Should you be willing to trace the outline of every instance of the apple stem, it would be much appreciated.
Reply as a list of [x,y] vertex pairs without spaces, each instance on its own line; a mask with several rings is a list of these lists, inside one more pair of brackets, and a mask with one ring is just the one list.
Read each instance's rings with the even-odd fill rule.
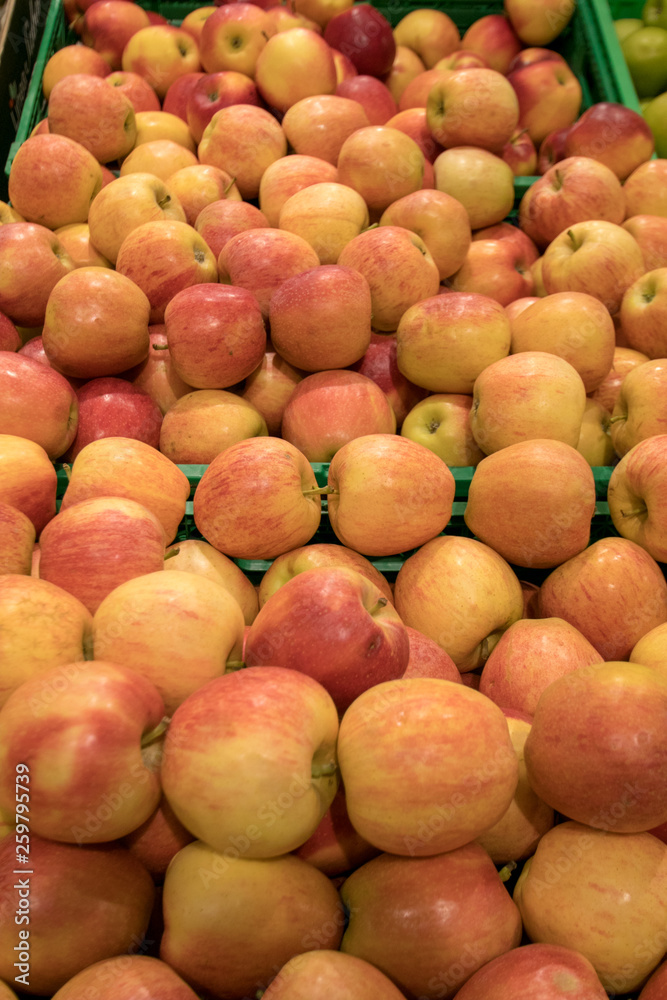
[[612,424],[627,419],[627,415],[615,415],[617,416],[613,416],[609,419],[609,423]]
[[65,472],[68,482],[71,480],[71,465],[67,464],[68,463],[63,463],[63,468]]
[[382,608],[388,604],[388,599],[385,597],[380,597],[372,609],[370,609],[370,614],[373,615]]
[[637,509],[632,509],[628,511],[621,510],[620,513],[623,518],[643,516],[647,514],[647,509],[645,505],[643,508]]
[[311,766],[311,777],[314,779],[330,776],[335,774],[337,770],[337,765],[334,761],[321,764],[316,764],[313,762]]
[[164,351],[169,349],[168,345],[166,344],[160,345],[156,344],[152,344],[153,350],[160,351]]
[[367,232],[379,227],[379,223],[378,222],[374,222],[367,227],[361,232]]
[[166,552],[164,557],[165,561],[178,555],[180,551],[180,547],[176,546],[176,547]]
[[166,731],[169,725],[169,717],[163,717],[163,719],[151,730],[142,737],[141,744],[142,749],[146,748],[158,740]]
[[517,865],[515,861],[510,861],[504,866],[499,871],[499,875],[502,882],[508,881],[513,871],[516,869]]
[[232,178],[229,184],[223,191],[225,198],[234,186],[236,181],[236,177]]
[[228,660],[225,665],[225,673],[235,672],[236,671],[245,668],[245,662],[241,660]]
[[338,495],[337,491],[332,487],[327,485],[318,488],[314,488],[307,490],[302,491],[302,495],[306,496],[323,495],[327,494],[329,495],[333,494]]

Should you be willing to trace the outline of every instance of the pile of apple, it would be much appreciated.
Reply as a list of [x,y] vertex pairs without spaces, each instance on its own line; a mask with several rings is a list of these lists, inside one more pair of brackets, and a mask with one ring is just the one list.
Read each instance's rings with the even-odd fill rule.
[[[43,75],[49,114],[14,155],[0,232],[0,997],[115,1000],[326,1000],[602,1000],[610,994],[664,1000],[667,975],[667,161],[653,158],[654,138],[640,114],[607,101],[581,112],[582,85],[550,44],[567,26],[575,5],[561,0],[510,0],[461,34],[443,9],[415,9],[394,26],[371,4],[298,0],[288,9],[240,2],[194,9],[178,28],[127,0],[97,0],[65,8],[82,41],[54,53]],[[606,497],[615,533],[589,544],[597,500],[593,467],[613,465]],[[460,467],[473,467],[461,535],[449,533]],[[514,177],[540,173],[514,212]],[[68,486],[59,503],[56,461],[67,463]],[[383,558],[397,558],[398,572],[382,574]],[[192,464],[202,465],[190,507]]]

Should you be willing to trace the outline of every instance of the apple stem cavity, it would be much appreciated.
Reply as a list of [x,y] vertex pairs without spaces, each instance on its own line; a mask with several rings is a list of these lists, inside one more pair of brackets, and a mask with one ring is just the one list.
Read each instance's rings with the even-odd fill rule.
[[311,766],[311,777],[314,779],[318,779],[324,777],[329,777],[335,774],[337,770],[337,764],[333,760],[325,763],[317,764],[314,761]]
[[641,508],[637,508],[629,510],[620,510],[620,515],[624,518],[646,517],[649,512],[645,504]]
[[150,746],[159,740],[166,731],[169,725],[169,718],[165,716],[154,728],[142,736],[141,745],[142,750]]

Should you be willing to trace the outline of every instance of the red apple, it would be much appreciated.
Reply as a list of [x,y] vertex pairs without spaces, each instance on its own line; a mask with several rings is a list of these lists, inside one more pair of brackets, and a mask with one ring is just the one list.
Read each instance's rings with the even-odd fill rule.
[[59,458],[70,446],[77,432],[79,407],[74,391],[65,378],[53,369],[33,359],[12,351],[0,351],[0,396],[2,400],[2,412],[0,418],[0,433],[27,438],[42,446],[52,460]]
[[359,73],[379,77],[389,72],[392,66],[396,50],[396,44],[391,23],[381,11],[368,3],[359,3],[334,15],[328,22],[324,31],[324,41],[350,59]]
[[416,629],[406,626],[406,630],[409,640],[409,657],[407,666],[402,676],[405,679],[419,677],[435,677],[461,684],[461,676],[452,658],[433,640]]
[[136,113],[143,111],[157,111],[161,109],[161,103],[156,93],[147,80],[135,73],[117,70],[105,78],[108,84],[117,89],[129,99]]
[[204,75],[201,71],[195,71],[181,75],[176,78],[170,85],[162,101],[162,110],[176,115],[187,122],[187,105],[190,93],[196,84]]
[[428,123],[434,138],[445,148],[461,146],[475,146],[500,154],[519,123],[519,103],[514,89],[505,77],[496,70],[484,68],[460,69],[443,77],[439,83],[435,83],[429,93],[426,106]]
[[579,114],[582,100],[582,87],[576,75],[565,62],[558,60],[540,60],[519,67],[510,72],[507,79],[516,92],[519,105],[519,125],[526,128],[535,145],[539,146],[546,136],[555,130],[573,125]]
[[566,156],[586,155],[605,164],[623,181],[639,166],[650,159],[655,149],[653,134],[640,113],[621,104],[610,102],[598,102],[584,112],[569,130],[565,142]]
[[183,381],[173,369],[164,325],[149,326],[150,347],[147,359],[134,368],[123,373],[123,377],[135,386],[145,391],[157,405],[163,415],[177,400],[194,388]]
[[644,257],[645,266],[648,271],[667,266],[667,219],[659,215],[642,214],[627,217],[622,226],[635,237],[641,249]]
[[31,520],[38,536],[46,524],[54,517],[56,510],[57,477],[55,469],[44,448],[22,436],[0,434],[0,502],[6,503],[22,512]]
[[544,137],[539,145],[538,151],[537,168],[536,172],[541,175],[545,174],[550,167],[566,158],[565,147],[565,142],[570,126],[565,126],[554,130]]
[[369,125],[385,125],[397,112],[397,104],[387,85],[375,76],[359,73],[338,83],[335,90],[335,94],[341,97],[354,100],[360,104],[366,114]]
[[173,996],[179,1000],[196,1000],[197,996],[171,968],[157,958],[142,954],[127,954],[95,962],[70,979],[54,996],[59,1000],[77,1000],[91,990],[99,994],[97,1000],[130,1000],[139,993],[143,993],[147,1000],[155,1000],[159,997]]
[[319,158],[336,165],[340,148],[345,139],[356,129],[370,124],[370,120],[365,111],[358,101],[334,94],[323,94],[315,96],[304,97],[289,108],[282,119],[282,126],[288,141],[295,153]]
[[522,49],[522,45],[506,15],[500,14],[487,14],[474,21],[461,38],[461,48],[472,51],[482,56],[488,63],[489,67],[503,74],[507,74],[513,61]]
[[502,157],[510,166],[515,176],[531,176],[537,173],[537,151],[534,143],[526,129],[517,127],[512,134],[502,150]]
[[135,438],[157,449],[159,443],[162,414],[158,405],[144,389],[123,378],[94,378],[86,383],[77,391],[79,410],[79,420],[77,434],[67,454],[67,461],[72,462],[82,449],[92,441],[105,437],[116,437]]
[[271,227],[278,227],[280,213],[284,204],[292,195],[309,186],[320,183],[336,183],[338,179],[337,167],[322,158],[293,153],[288,156],[283,156],[269,165],[262,175],[259,190],[259,207]]
[[259,228],[267,228],[269,224],[265,215],[255,206],[247,202],[222,199],[211,203],[202,208],[194,223],[194,227],[203,238],[217,259],[225,243],[233,236],[248,229]]
[[71,73],[88,73],[103,77],[110,75],[110,66],[107,60],[92,48],[87,45],[78,43],[65,45],[53,52],[46,61],[42,77],[42,93],[47,101],[53,87],[58,80]]
[[0,258],[3,274],[3,281],[0,290],[0,308],[10,321],[20,326],[37,327],[43,324],[48,299],[53,288],[62,277],[74,269],[74,262],[54,234],[44,226],[25,221],[0,225]]
[[481,295],[496,301],[502,306],[508,305],[516,299],[532,295],[534,288],[534,279],[529,266],[533,261],[525,256],[523,248],[507,240],[477,239],[470,244],[466,257],[458,271],[449,278],[449,286],[457,292]]
[[516,1000],[561,1000],[565,995],[572,1000],[605,1000],[607,993],[599,980],[594,967],[588,959],[574,949],[554,944],[528,944],[497,957],[476,972],[457,993],[459,1000]]
[[290,366],[276,351],[268,349],[259,365],[246,379],[242,394],[244,398],[259,410],[265,420],[269,434],[273,436],[280,436],[280,431],[284,409],[295,387],[305,374]]
[[145,11],[137,4],[128,7],[125,0],[95,0],[85,11],[83,18],[83,40],[85,44],[90,45],[106,59],[112,69],[116,70],[120,69],[123,50],[130,38],[136,31],[149,25],[149,18]]
[[665,507],[665,480],[663,463],[667,445],[667,435],[657,434],[643,439],[627,452],[613,469],[609,482],[607,493],[610,514],[615,528],[620,535],[640,545],[659,562],[667,562],[667,521]]
[[370,343],[362,358],[349,367],[354,371],[374,381],[385,394],[390,402],[396,418],[397,431],[400,429],[407,415],[419,401],[427,395],[428,390],[416,385],[403,375],[397,365],[397,341],[394,335],[372,333]]
[[124,158],[134,147],[137,136],[137,127],[134,108],[129,99],[117,88],[109,87],[104,79],[87,74],[72,74],[57,82],[53,88],[49,99],[48,110],[49,133],[68,137],[90,151],[98,162],[107,163]]
[[260,99],[254,82],[248,75],[228,70],[205,75],[196,80],[188,96],[186,112],[189,127],[195,142],[200,142],[206,127],[215,113],[222,108],[234,104],[260,105]]

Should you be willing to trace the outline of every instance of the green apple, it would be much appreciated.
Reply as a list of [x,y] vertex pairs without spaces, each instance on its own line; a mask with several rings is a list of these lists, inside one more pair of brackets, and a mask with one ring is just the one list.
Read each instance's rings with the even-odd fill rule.
[[646,122],[649,126],[654,136],[655,141],[656,153],[659,158],[667,158],[667,91],[666,91],[653,98],[643,110],[643,115]]
[[646,0],[642,10],[641,15],[644,25],[649,26],[658,26],[663,28],[667,28],[667,5],[664,0]]
[[621,43],[633,32],[645,26],[642,18],[620,18],[613,22],[614,27],[619,43]]
[[645,26],[631,33],[620,45],[639,98],[651,97],[661,93],[667,86],[667,27]]

